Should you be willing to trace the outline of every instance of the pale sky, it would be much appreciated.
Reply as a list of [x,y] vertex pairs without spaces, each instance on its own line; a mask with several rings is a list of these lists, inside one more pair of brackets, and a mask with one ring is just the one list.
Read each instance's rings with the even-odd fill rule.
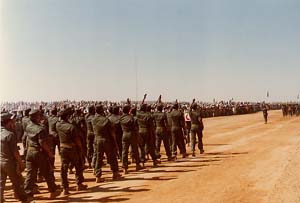
[[[149,1],[129,0],[0,0],[0,91],[1,101],[46,101],[67,99],[84,100],[124,100],[128,97],[142,99],[144,93],[149,94],[149,99],[154,100],[162,93],[164,100],[174,101],[176,99],[190,101],[194,98],[201,101],[224,100],[232,99],[246,101],[284,101],[297,100],[297,96],[300,92],[300,0],[292,0],[153,0]],[[266,91],[270,91],[270,98],[266,98]]]

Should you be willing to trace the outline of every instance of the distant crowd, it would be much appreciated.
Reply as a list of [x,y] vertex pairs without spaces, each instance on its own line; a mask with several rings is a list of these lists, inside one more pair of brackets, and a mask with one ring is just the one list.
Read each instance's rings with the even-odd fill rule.
[[[238,102],[231,100],[230,101],[208,102],[197,102],[197,104],[201,110],[203,118],[211,117],[224,116],[236,115],[243,114],[254,113],[262,110],[262,105],[267,105],[270,110],[280,109],[284,109],[288,112],[288,108],[292,108],[294,112],[298,107],[298,103],[276,103],[254,102]],[[2,112],[7,111],[16,113],[19,116],[23,116],[24,110],[29,108],[34,109],[43,109],[45,114],[49,115],[51,109],[55,108],[59,109],[63,109],[67,107],[71,107],[75,109],[80,109],[84,113],[88,113],[88,107],[92,105],[97,106],[95,105],[100,104],[104,106],[106,111],[108,112],[110,107],[116,105],[121,107],[128,104],[128,100],[119,102],[105,101],[74,101],[64,100],[66,101],[42,102],[5,102],[1,103],[1,108]],[[190,102],[179,102],[179,108],[182,110],[186,110],[190,106]],[[164,110],[170,109],[174,102],[163,102]],[[144,102],[150,105],[153,111],[155,110],[157,103],[155,102]],[[137,102],[131,102],[130,100],[130,105],[135,108],[139,108],[140,104]]]

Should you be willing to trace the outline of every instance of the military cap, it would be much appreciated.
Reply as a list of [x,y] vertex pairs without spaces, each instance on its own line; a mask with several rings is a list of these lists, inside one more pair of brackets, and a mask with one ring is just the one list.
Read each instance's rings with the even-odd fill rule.
[[77,113],[81,113],[82,111],[82,109],[80,108],[76,108],[75,111]]
[[7,112],[1,112],[1,122],[6,122],[6,121],[14,119],[16,116],[16,114],[12,114]]
[[142,104],[140,108],[142,112],[143,111],[146,111],[147,109],[147,104]]
[[136,111],[137,111],[136,107],[135,107],[131,108],[131,109],[130,113],[135,116],[136,115]]
[[129,105],[125,105],[124,107],[123,105],[123,113],[129,113],[129,112],[131,108]]
[[157,106],[157,110],[160,111],[162,111],[163,107],[163,105],[162,104],[158,104]]
[[24,115],[27,116],[28,116],[30,111],[31,111],[31,108],[28,108],[24,110]]
[[32,117],[37,115],[41,112],[37,109],[34,109],[29,112],[29,116]]
[[197,104],[195,103],[193,103],[191,107],[191,108],[195,110],[196,108],[197,110]]
[[56,115],[58,111],[58,109],[56,107],[51,110],[51,114],[55,114]]
[[112,107],[112,112],[116,114],[118,114],[120,109],[120,107],[116,105]]
[[103,105],[99,104],[97,105],[96,105],[95,109],[97,113],[101,113],[104,112],[104,108]]
[[59,112],[59,116],[61,117],[70,115],[74,113],[74,110],[70,107],[65,109],[64,109]]
[[173,106],[174,109],[178,109],[179,106],[178,103],[175,103]]
[[92,105],[88,107],[88,112],[90,113],[95,111],[95,107]]

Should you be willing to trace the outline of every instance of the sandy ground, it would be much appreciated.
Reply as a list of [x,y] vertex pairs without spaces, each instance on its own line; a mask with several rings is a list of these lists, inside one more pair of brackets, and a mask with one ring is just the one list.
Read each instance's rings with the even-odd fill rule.
[[[91,170],[86,170],[84,176],[89,187],[87,191],[75,192],[74,175],[69,175],[70,179],[71,194],[67,197],[60,196],[55,200],[49,201],[47,188],[44,183],[39,183],[41,194],[35,196],[36,202],[116,202],[145,203],[152,202],[177,203],[181,202],[198,203],[219,202],[258,203],[262,202],[279,203],[284,202],[289,203],[300,202],[300,146],[300,117],[283,118],[280,111],[269,111],[269,124],[264,124],[262,113],[227,117],[209,118],[204,120],[205,129],[203,140],[206,154],[200,155],[198,150],[195,158],[190,157],[184,159],[180,157],[174,162],[167,162],[164,153],[162,163],[159,168],[152,168],[150,163],[146,164],[147,168],[139,172],[134,172],[134,165],[130,166],[129,173],[123,181],[112,181],[108,165],[104,167],[105,182],[96,184]],[[55,176],[60,185],[59,164],[59,158],[57,157]],[[12,193],[9,189],[5,194],[6,202],[14,202]],[[11,189],[10,182],[7,188]],[[190,147],[187,148],[190,153]]]

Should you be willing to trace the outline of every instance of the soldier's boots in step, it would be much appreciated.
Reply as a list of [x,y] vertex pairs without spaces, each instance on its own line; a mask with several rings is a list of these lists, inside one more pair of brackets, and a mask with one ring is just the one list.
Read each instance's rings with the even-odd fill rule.
[[105,179],[101,177],[96,177],[96,183],[99,183],[104,182]]
[[63,195],[69,195],[70,193],[69,194],[69,190],[70,189],[67,188],[63,189]]
[[77,187],[77,191],[80,191],[85,190],[89,187],[88,186],[83,184],[79,184]]
[[61,194],[61,190],[56,189],[58,190],[55,191],[50,193],[50,195],[49,199],[52,200],[57,199],[55,198]]
[[116,181],[124,179],[120,173],[118,172],[113,172],[113,178],[112,176],[113,181]]
[[136,166],[136,171],[138,171],[144,169],[144,166],[142,166],[138,164]]

